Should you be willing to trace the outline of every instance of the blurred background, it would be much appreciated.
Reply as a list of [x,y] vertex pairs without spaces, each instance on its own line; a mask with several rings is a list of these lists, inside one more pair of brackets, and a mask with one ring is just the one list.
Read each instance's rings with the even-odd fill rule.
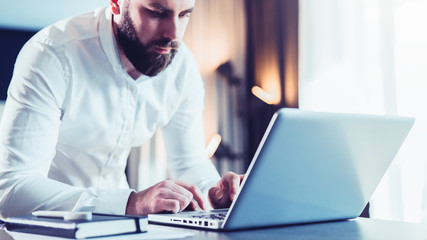
[[[416,124],[371,200],[368,215],[375,218],[421,222],[427,222],[427,154],[425,145],[427,141],[427,93],[427,31],[424,25],[427,21],[427,0],[223,0],[197,0],[184,40],[193,52],[205,82],[206,93],[204,118],[206,144],[208,155],[221,173],[228,171],[245,172],[272,115],[279,108],[288,107],[322,111],[392,114],[416,117]],[[68,0],[10,1],[0,0],[3,4],[0,19],[0,116],[17,54],[25,42],[40,29],[62,19],[110,4],[105,0]],[[127,170],[130,185],[137,190],[143,189],[169,176],[162,140],[159,133],[149,142],[131,151]]]

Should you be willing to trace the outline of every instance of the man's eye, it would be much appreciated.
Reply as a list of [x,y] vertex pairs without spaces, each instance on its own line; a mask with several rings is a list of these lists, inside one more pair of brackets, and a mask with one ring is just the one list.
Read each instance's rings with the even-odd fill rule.
[[156,11],[148,10],[151,15],[155,17],[164,17],[165,15],[165,13],[163,12]]
[[188,19],[191,15],[191,13],[189,12],[185,13],[184,13],[179,16],[182,17],[188,17]]

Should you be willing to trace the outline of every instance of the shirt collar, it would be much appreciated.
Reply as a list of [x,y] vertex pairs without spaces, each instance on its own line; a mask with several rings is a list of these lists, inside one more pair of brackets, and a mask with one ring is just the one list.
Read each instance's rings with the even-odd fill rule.
[[100,41],[103,49],[108,59],[114,68],[115,71],[122,69],[122,66],[119,54],[115,37],[113,32],[112,23],[112,15],[110,7],[106,7],[106,8],[103,14],[100,19],[99,26],[99,31]]

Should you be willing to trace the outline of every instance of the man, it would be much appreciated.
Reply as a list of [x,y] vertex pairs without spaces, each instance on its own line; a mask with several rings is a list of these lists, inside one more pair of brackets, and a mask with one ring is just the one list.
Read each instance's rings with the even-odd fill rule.
[[[25,45],[18,56],[9,90],[0,130],[0,210],[2,217],[27,214],[36,210],[92,210],[96,212],[124,214],[145,214],[166,211],[178,212],[187,209],[195,209],[197,204],[203,209],[228,207],[237,192],[242,176],[227,172],[221,179],[205,153],[202,120],[204,88],[197,67],[187,47],[181,42],[191,13],[194,8],[195,0],[110,0],[110,7],[59,22],[40,31]],[[127,157],[131,147],[140,145],[152,137],[157,128],[162,128],[169,164],[177,179],[168,179],[140,192],[129,189],[124,172]]]

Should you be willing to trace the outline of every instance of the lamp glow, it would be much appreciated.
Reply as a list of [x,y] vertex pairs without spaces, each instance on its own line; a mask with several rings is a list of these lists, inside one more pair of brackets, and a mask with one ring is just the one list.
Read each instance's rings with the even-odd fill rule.
[[254,86],[251,91],[252,91],[253,94],[261,100],[270,105],[272,105],[276,102],[273,96],[260,87],[256,86]]
[[222,138],[219,134],[215,134],[210,140],[206,148],[206,150],[208,154],[209,158],[212,158],[219,146],[222,139]]

